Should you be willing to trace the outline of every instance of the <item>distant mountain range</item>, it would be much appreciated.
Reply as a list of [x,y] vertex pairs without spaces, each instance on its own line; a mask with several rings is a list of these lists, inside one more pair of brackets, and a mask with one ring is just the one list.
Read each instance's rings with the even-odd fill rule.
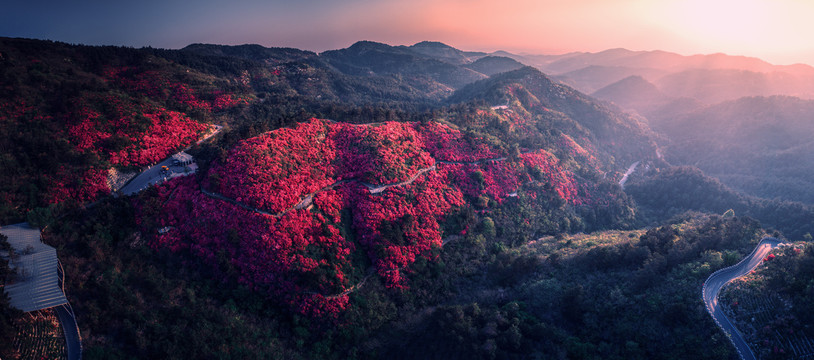
[[[296,60],[324,61],[344,74],[378,76],[396,73],[415,77],[403,79],[413,86],[426,90],[433,88],[424,82],[428,75],[433,82],[444,86],[434,89],[448,95],[452,91],[466,84],[498,73],[516,69],[524,65],[535,67],[551,77],[589,95],[631,76],[637,76],[652,84],[664,95],[671,98],[691,98],[702,104],[713,104],[746,96],[762,96],[783,95],[814,99],[814,67],[802,64],[790,65],[774,65],[756,58],[718,54],[686,56],[663,51],[633,51],[625,49],[611,49],[596,53],[578,52],[559,55],[521,55],[504,51],[486,52],[463,51],[442,43],[426,41],[409,46],[394,46],[368,41],[360,41],[345,49],[327,51],[320,54],[296,49],[266,48],[257,45],[225,46],[194,44],[181,50],[216,56],[233,56],[275,64]],[[626,91],[623,86],[612,91],[607,89],[596,96],[613,102],[617,93]]]
[[[361,41],[348,48],[318,54],[288,50],[269,55],[267,63],[295,55],[348,76],[374,79],[378,82],[398,81],[401,85],[386,87],[392,89],[411,88],[410,94],[423,93],[426,100],[455,103],[480,99],[496,106],[517,100],[527,109],[559,109],[601,139],[615,139],[614,143],[635,142],[651,127],[664,133],[667,159],[677,164],[695,165],[716,176],[728,185],[752,195],[814,202],[809,193],[808,166],[805,157],[808,146],[798,135],[812,133],[807,121],[814,114],[805,100],[814,94],[814,68],[807,65],[776,66],[755,58],[718,54],[685,56],[662,51],[636,51],[613,49],[595,53],[573,53],[561,55],[520,55],[502,51],[489,53],[463,51],[439,42],[423,42],[409,46],[397,46]],[[644,116],[647,120],[624,116],[606,106],[599,106],[580,91]],[[263,52],[257,49],[252,52],[244,50],[242,56],[254,59]],[[630,151],[618,152],[628,162]],[[523,68],[523,64],[535,67],[543,73]],[[222,48],[218,52],[224,54],[235,51]]]
[[545,73],[586,93],[591,93],[630,76],[639,76],[657,86],[659,90],[672,97],[691,97],[707,105],[746,96],[786,95],[807,98],[814,98],[814,67],[802,64],[790,65],[774,65],[756,58],[718,54],[685,56],[663,51],[632,51],[624,49],[611,49],[596,53],[578,52],[559,55],[507,55],[525,64],[536,67]]
[[623,109],[643,115],[653,129],[665,135],[667,160],[676,165],[693,165],[718,178],[725,184],[750,195],[810,203],[814,202],[811,179],[814,166],[811,162],[812,147],[810,136],[814,131],[814,108],[810,99],[814,98],[814,68],[803,64],[784,66],[773,65],[759,59],[721,54],[685,56],[661,51],[631,51],[623,49],[613,49],[597,53],[575,53],[551,56],[520,56],[507,54],[518,60],[537,67],[558,80],[597,98],[612,102]]

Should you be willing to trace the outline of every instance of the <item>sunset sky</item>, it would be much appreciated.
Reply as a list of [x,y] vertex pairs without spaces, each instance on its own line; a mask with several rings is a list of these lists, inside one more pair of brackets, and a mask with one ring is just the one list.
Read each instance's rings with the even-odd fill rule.
[[179,48],[195,42],[225,44],[257,43],[266,46],[285,46],[318,51],[347,47],[358,40],[372,40],[395,45],[410,44],[424,40],[437,40],[465,50],[507,51],[552,54],[574,51],[594,51],[622,47],[634,50],[667,50],[687,55],[718,52],[759,57],[776,64],[805,63],[814,64],[814,43],[807,38],[814,33],[814,2],[799,0],[516,0],[491,1],[479,0],[301,0],[297,1],[153,0],[126,2],[102,0],[52,1],[5,1],[0,16],[0,36],[39,38],[74,43]]

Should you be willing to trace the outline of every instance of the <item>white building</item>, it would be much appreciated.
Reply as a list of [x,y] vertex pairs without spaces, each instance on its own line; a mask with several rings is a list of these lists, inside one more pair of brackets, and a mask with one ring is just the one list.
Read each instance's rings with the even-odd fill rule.
[[57,254],[54,248],[41,242],[40,231],[24,223],[0,227],[0,233],[7,236],[12,249],[13,255],[5,251],[0,251],[0,256],[9,261],[9,267],[15,270],[17,274],[10,283],[6,284],[4,290],[10,297],[10,305],[25,312],[28,312],[50,308],[68,303],[59,283]]
[[192,155],[189,154],[183,151],[177,153],[172,156],[172,159],[173,165],[178,166],[184,166],[189,165],[194,161]]

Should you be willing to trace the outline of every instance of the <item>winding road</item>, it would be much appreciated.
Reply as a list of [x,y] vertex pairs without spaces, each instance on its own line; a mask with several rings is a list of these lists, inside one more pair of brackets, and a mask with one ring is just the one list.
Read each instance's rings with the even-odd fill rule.
[[[302,195],[298,203],[278,213],[272,213],[264,209],[260,209],[217,193],[201,188],[201,192],[209,197],[232,203],[245,209],[251,211],[264,215],[277,217],[281,217],[290,211],[305,208],[310,205],[315,195],[320,192],[332,189],[342,184],[350,182],[358,182],[367,188],[371,194],[380,194],[389,188],[408,185],[414,182],[418,177],[427,172],[437,170],[437,165],[432,166],[420,169],[405,181],[395,183],[376,185],[364,182],[358,179],[347,179],[341,180],[308,194]],[[449,161],[435,160],[436,164],[448,164],[475,165],[488,162],[497,162],[506,161],[505,157],[476,160],[468,162],[460,161]],[[145,187],[150,186],[151,184],[139,185]]]
[[735,279],[747,274],[759,265],[767,254],[773,249],[783,244],[779,239],[772,237],[765,237],[759,243],[750,255],[746,257],[737,264],[717,271],[711,275],[704,283],[702,291],[702,297],[707,309],[719,327],[721,327],[735,347],[742,359],[747,360],[757,359],[754,354],[741,334],[725,315],[718,302],[718,296],[723,287],[728,283]]
[[421,175],[429,171],[436,171],[436,165],[430,167],[421,169],[407,180],[403,182],[379,185],[375,185],[359,181],[358,179],[347,179],[338,181],[332,184],[300,197],[298,203],[278,213],[274,213],[261,209],[252,206],[220,194],[209,191],[201,187],[201,192],[209,197],[228,202],[253,212],[260,214],[279,218],[285,215],[292,210],[298,210],[306,208],[311,205],[314,196],[320,192],[332,189],[342,184],[350,182],[358,182],[367,188],[371,194],[379,194],[391,187],[403,186],[411,184]]
[[66,341],[66,352],[68,360],[80,360],[82,357],[82,351],[81,338],[73,312],[69,304],[64,304],[54,308],[59,321],[63,329]]

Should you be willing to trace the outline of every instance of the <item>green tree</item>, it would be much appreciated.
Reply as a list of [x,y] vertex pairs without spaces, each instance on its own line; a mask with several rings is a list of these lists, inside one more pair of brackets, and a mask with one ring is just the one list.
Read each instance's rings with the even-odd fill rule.
[[[8,295],[3,291],[3,287],[0,287],[0,339],[4,339],[0,343],[0,358],[12,358],[14,349],[10,340],[14,338],[16,331],[13,324],[14,319],[22,315],[22,312],[10,306]],[[9,268],[7,260],[0,258],[0,284],[5,284],[8,277],[15,272]],[[9,251],[10,247],[8,243],[6,235],[0,234],[0,251]]]

